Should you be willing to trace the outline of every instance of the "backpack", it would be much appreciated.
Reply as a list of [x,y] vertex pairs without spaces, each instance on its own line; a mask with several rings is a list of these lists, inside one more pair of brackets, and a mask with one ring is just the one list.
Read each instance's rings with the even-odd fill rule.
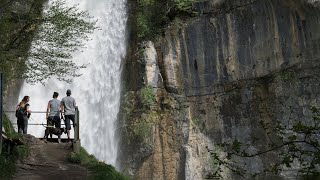
[[18,105],[17,111],[16,109],[15,115],[17,118],[21,118],[25,115],[25,111],[24,108],[23,108],[19,106]]

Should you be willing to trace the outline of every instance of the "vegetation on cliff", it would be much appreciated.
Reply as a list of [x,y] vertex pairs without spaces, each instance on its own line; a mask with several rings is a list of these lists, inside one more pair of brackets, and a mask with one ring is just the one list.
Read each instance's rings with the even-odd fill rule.
[[89,155],[87,151],[83,148],[81,148],[79,153],[71,153],[68,158],[69,162],[80,164],[89,168],[92,173],[92,179],[99,180],[124,180],[129,179],[123,175],[115,170],[115,168],[110,165],[108,165],[103,162],[99,162],[93,155]]
[[[128,130],[129,137],[128,141],[135,141],[136,143],[140,143],[144,144],[148,146],[152,146],[150,138],[152,130],[152,125],[157,121],[158,115],[155,109],[156,101],[156,95],[153,88],[150,86],[145,86],[138,92],[129,92],[126,94],[124,103],[121,111],[124,119],[128,120],[130,119]],[[134,142],[130,142],[130,143],[134,143]]]
[[138,41],[140,42],[144,40],[151,40],[155,38],[160,35],[164,30],[166,26],[176,18],[186,17],[185,16],[189,17],[194,15],[194,12],[192,10],[192,4],[198,0],[143,0],[131,0],[135,4],[133,12],[137,13],[136,14],[136,30]]
[[[10,178],[14,175],[16,168],[16,161],[25,159],[30,153],[30,148],[27,144],[23,145],[15,146],[13,147],[12,152],[8,152],[8,148],[7,144],[4,144],[2,152],[0,155],[0,179],[12,179]],[[23,140],[22,136],[20,134],[16,133],[11,123],[11,122],[5,114],[3,116],[3,126],[5,130],[6,134],[9,139],[19,139]]]

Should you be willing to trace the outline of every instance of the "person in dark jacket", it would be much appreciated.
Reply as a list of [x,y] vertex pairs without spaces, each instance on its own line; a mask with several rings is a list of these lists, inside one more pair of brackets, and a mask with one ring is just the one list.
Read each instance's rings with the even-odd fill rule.
[[29,119],[31,114],[30,105],[29,106],[30,97],[28,96],[24,96],[24,97],[18,105],[17,104],[16,111],[17,121],[18,129],[18,133],[23,134],[27,134],[28,122]]

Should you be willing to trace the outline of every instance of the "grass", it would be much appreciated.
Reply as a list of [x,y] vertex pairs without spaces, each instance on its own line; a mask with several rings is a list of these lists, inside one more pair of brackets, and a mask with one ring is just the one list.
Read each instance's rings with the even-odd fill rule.
[[7,137],[13,139],[18,138],[22,138],[22,136],[15,131],[13,126],[11,122],[5,114],[3,116],[3,126],[5,130],[6,134]]
[[0,179],[12,179],[12,176],[14,175],[16,168],[16,164],[15,166],[16,159],[14,155],[3,152],[0,156]]
[[[12,152],[8,152],[7,150],[7,146],[3,146],[2,154],[0,156],[0,179],[11,179],[14,174],[16,170],[16,161],[18,160],[22,160],[27,157],[30,153],[30,146],[26,145],[20,145],[14,147]],[[4,116],[3,114],[3,126],[6,132],[7,137],[12,139],[17,138],[22,138],[20,137],[22,136],[15,132],[13,127],[10,121],[5,114]]]
[[114,167],[110,165],[108,165],[103,162],[98,161],[93,155],[89,155],[87,151],[83,148],[81,146],[80,152],[78,153],[72,153],[68,156],[68,160],[73,163],[80,164],[84,166],[88,167],[91,172],[92,176],[90,179],[97,180],[127,180],[128,178],[122,174],[116,171]]
[[14,148],[12,153],[8,153],[7,151],[3,151],[1,155],[0,156],[0,179],[12,179],[13,175],[15,174],[16,168],[16,161],[18,160],[22,160],[27,157],[30,153],[30,147],[26,145],[21,145],[14,147]]

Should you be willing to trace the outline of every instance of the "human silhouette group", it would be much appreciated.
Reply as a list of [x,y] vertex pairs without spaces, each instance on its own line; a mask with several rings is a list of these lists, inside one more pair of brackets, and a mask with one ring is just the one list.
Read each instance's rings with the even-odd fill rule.
[[[66,92],[66,96],[60,101],[58,98],[59,94],[58,92],[54,92],[51,100],[48,101],[46,113],[47,127],[50,127],[61,128],[61,120],[64,120],[66,131],[67,129],[67,138],[68,136],[67,142],[70,142],[70,138],[71,122],[71,120],[74,128],[75,124],[76,103],[75,99],[71,96],[71,91],[69,88]],[[17,105],[16,109],[16,113],[18,129],[18,133],[23,134],[27,134],[28,125],[28,121],[30,118],[31,114],[30,103],[29,105],[30,97],[28,96],[24,96],[20,103]],[[58,141],[60,144],[61,140],[61,139],[60,135],[58,135]]]

